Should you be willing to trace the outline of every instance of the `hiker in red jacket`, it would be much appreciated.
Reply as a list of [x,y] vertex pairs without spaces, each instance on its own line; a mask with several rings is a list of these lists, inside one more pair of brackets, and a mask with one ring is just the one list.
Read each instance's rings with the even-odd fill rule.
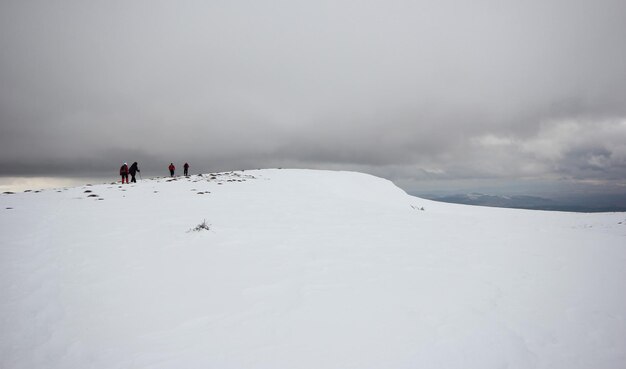
[[120,174],[122,178],[122,184],[124,184],[124,180],[125,180],[127,185],[129,183],[128,180],[129,169],[126,162],[121,166],[120,170]]
[[188,170],[190,166],[189,165],[187,162],[185,162],[184,167],[184,176],[188,176]]
[[170,174],[172,178],[174,176],[175,168],[174,164],[172,163],[170,163],[169,168]]

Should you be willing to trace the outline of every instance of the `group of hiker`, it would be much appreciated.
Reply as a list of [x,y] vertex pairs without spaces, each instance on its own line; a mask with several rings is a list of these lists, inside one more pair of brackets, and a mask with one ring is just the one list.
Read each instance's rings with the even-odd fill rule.
[[[173,177],[174,177],[175,171],[175,165],[172,163],[171,162],[168,168],[170,172],[170,176]],[[186,161],[183,166],[184,170],[184,176],[188,176],[188,170],[190,166],[189,165]]]
[[[120,169],[120,175],[122,178],[122,184],[127,183],[128,185],[129,181],[128,177],[130,173],[131,178],[130,182],[136,183],[136,179],[135,177],[137,173],[140,173],[140,169],[138,167],[138,163],[134,162],[129,168],[128,165],[125,161]],[[175,165],[171,162],[168,168],[172,178],[175,174]],[[189,176],[188,171],[190,166],[186,161],[183,166],[184,170],[184,176]]]
[[136,177],[135,179],[136,174],[140,171],[138,167],[138,163],[136,162],[133,163],[130,168],[128,166],[126,162],[121,166],[120,170],[120,174],[122,178],[122,184],[124,184],[124,182],[129,183],[128,176],[130,173],[131,177],[131,182],[136,183]]

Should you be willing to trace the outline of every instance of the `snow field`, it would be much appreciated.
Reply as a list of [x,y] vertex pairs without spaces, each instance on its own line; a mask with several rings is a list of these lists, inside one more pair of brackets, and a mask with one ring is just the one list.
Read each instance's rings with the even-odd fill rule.
[[[621,284],[626,278],[626,213],[582,214],[487,208],[438,203],[409,196],[388,181],[359,173],[277,169],[146,180],[123,186],[107,184],[0,196],[0,368],[565,368],[622,368],[626,362],[626,300]],[[189,231],[205,219],[211,230]]]

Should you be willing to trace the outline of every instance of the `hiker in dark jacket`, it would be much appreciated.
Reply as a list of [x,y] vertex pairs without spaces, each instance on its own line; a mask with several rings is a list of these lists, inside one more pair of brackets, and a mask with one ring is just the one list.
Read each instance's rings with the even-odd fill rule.
[[174,176],[175,168],[174,164],[172,163],[171,162],[168,168],[170,172],[171,177],[173,177]]
[[129,169],[129,172],[131,176],[131,182],[136,183],[136,179],[135,177],[137,172],[141,172],[140,171],[138,167],[138,163],[136,162],[134,162]]
[[188,163],[186,162],[184,165],[184,176],[188,176],[188,171],[189,167],[190,167]]
[[129,169],[127,163],[125,163],[121,166],[120,170],[120,174],[122,178],[122,184],[124,184],[124,179],[128,185],[128,179]]

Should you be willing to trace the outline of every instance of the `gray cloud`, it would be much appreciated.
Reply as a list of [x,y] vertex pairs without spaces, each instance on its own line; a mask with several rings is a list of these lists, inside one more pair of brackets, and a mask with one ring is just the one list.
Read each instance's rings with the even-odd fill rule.
[[200,171],[277,166],[298,166],[363,170],[407,183],[419,180],[525,179],[622,183],[626,180],[626,68],[626,44],[621,40],[626,31],[626,4],[622,1],[407,1],[323,1],[316,2],[294,1],[255,2],[251,1],[91,1],[5,1],[0,4],[0,149],[0,175],[101,175],[117,170],[119,162],[138,160],[147,170],[160,174],[167,163],[189,161]]

